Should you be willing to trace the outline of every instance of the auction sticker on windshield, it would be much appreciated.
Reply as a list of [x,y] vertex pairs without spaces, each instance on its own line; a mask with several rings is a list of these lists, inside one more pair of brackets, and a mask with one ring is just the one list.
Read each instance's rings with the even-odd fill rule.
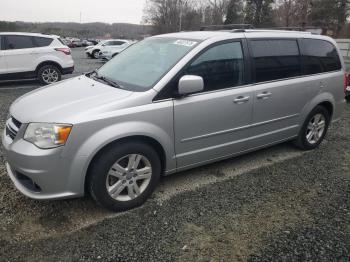
[[189,40],[178,40],[174,42],[174,44],[179,45],[190,47],[192,47],[198,43],[198,42],[193,41]]

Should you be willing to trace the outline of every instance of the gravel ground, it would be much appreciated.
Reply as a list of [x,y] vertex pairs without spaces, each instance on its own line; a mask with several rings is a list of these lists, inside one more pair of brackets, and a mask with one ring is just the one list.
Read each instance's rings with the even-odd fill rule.
[[[350,146],[349,142],[350,114],[350,105],[348,105],[343,119],[332,127],[324,144],[317,150],[305,153],[298,150],[287,143],[236,158],[164,178],[155,194],[143,207],[123,213],[113,214],[98,207],[88,198],[74,200],[37,202],[26,198],[14,189],[4,170],[1,150],[0,155],[0,261],[205,261],[350,261]],[[8,106],[16,97],[36,87],[24,83],[24,89],[0,88],[0,129],[2,129]],[[78,63],[87,63],[78,49],[74,54]],[[91,66],[86,71],[97,65],[94,60],[88,60]]]

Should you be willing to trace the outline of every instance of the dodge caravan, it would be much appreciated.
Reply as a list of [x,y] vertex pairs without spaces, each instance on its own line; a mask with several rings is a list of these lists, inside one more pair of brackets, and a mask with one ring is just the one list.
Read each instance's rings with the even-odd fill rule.
[[344,69],[344,64],[335,43],[331,38],[300,32],[245,30],[236,30],[228,32],[184,32],[151,37],[132,46],[95,71],[36,90],[17,99],[11,106],[2,140],[5,151],[7,172],[17,189],[25,195],[34,199],[55,199],[79,197],[89,192],[96,202],[109,209],[118,211],[133,208],[144,203],[154,190],[161,175],[167,175],[252,151],[287,141],[294,141],[303,151],[317,148],[324,138],[331,122],[339,119],[345,103],[344,90],[347,76]]

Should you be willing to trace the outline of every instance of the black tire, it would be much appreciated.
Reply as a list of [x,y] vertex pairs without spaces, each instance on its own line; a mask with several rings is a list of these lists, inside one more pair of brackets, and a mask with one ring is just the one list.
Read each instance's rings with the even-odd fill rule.
[[98,55],[100,51],[101,50],[94,50],[92,53],[92,58],[94,59],[98,59]]
[[[125,143],[120,143],[110,146],[97,156],[89,169],[88,178],[88,189],[93,199],[100,205],[112,211],[125,211],[142,205],[149,197],[153,192],[158,184],[161,172],[161,165],[159,156],[153,148],[147,144],[142,142],[127,142]],[[148,185],[141,194],[132,200],[124,201],[119,201],[115,199],[108,193],[106,184],[108,173],[115,162],[119,159],[131,154],[141,154],[147,158],[151,164],[152,174]],[[127,187],[125,187],[126,191]]]
[[[41,67],[40,67],[38,71],[37,76],[38,80],[41,84],[46,85],[54,83],[60,81],[62,77],[62,74],[58,67],[54,65],[45,65]],[[48,80],[47,75],[46,76],[44,75],[48,72],[53,72],[54,76],[53,78],[49,78],[53,80]]]
[[[327,133],[331,118],[330,112],[324,107],[322,106],[316,106],[311,112],[306,119],[299,133],[298,137],[294,142],[297,147],[301,149],[306,151],[308,150],[312,150],[318,147],[322,142]],[[323,133],[319,138],[317,142],[312,144],[307,140],[308,126],[311,120],[318,114],[320,114],[324,117],[325,121],[325,128]]]

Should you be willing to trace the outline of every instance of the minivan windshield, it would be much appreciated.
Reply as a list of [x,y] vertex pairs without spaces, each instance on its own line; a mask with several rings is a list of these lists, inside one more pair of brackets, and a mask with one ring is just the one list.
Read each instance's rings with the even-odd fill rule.
[[149,38],[129,47],[103,66],[96,72],[99,77],[112,81],[122,88],[131,91],[141,92],[149,90],[179,61],[191,50],[199,43],[196,41],[186,39],[164,38],[156,38]]

